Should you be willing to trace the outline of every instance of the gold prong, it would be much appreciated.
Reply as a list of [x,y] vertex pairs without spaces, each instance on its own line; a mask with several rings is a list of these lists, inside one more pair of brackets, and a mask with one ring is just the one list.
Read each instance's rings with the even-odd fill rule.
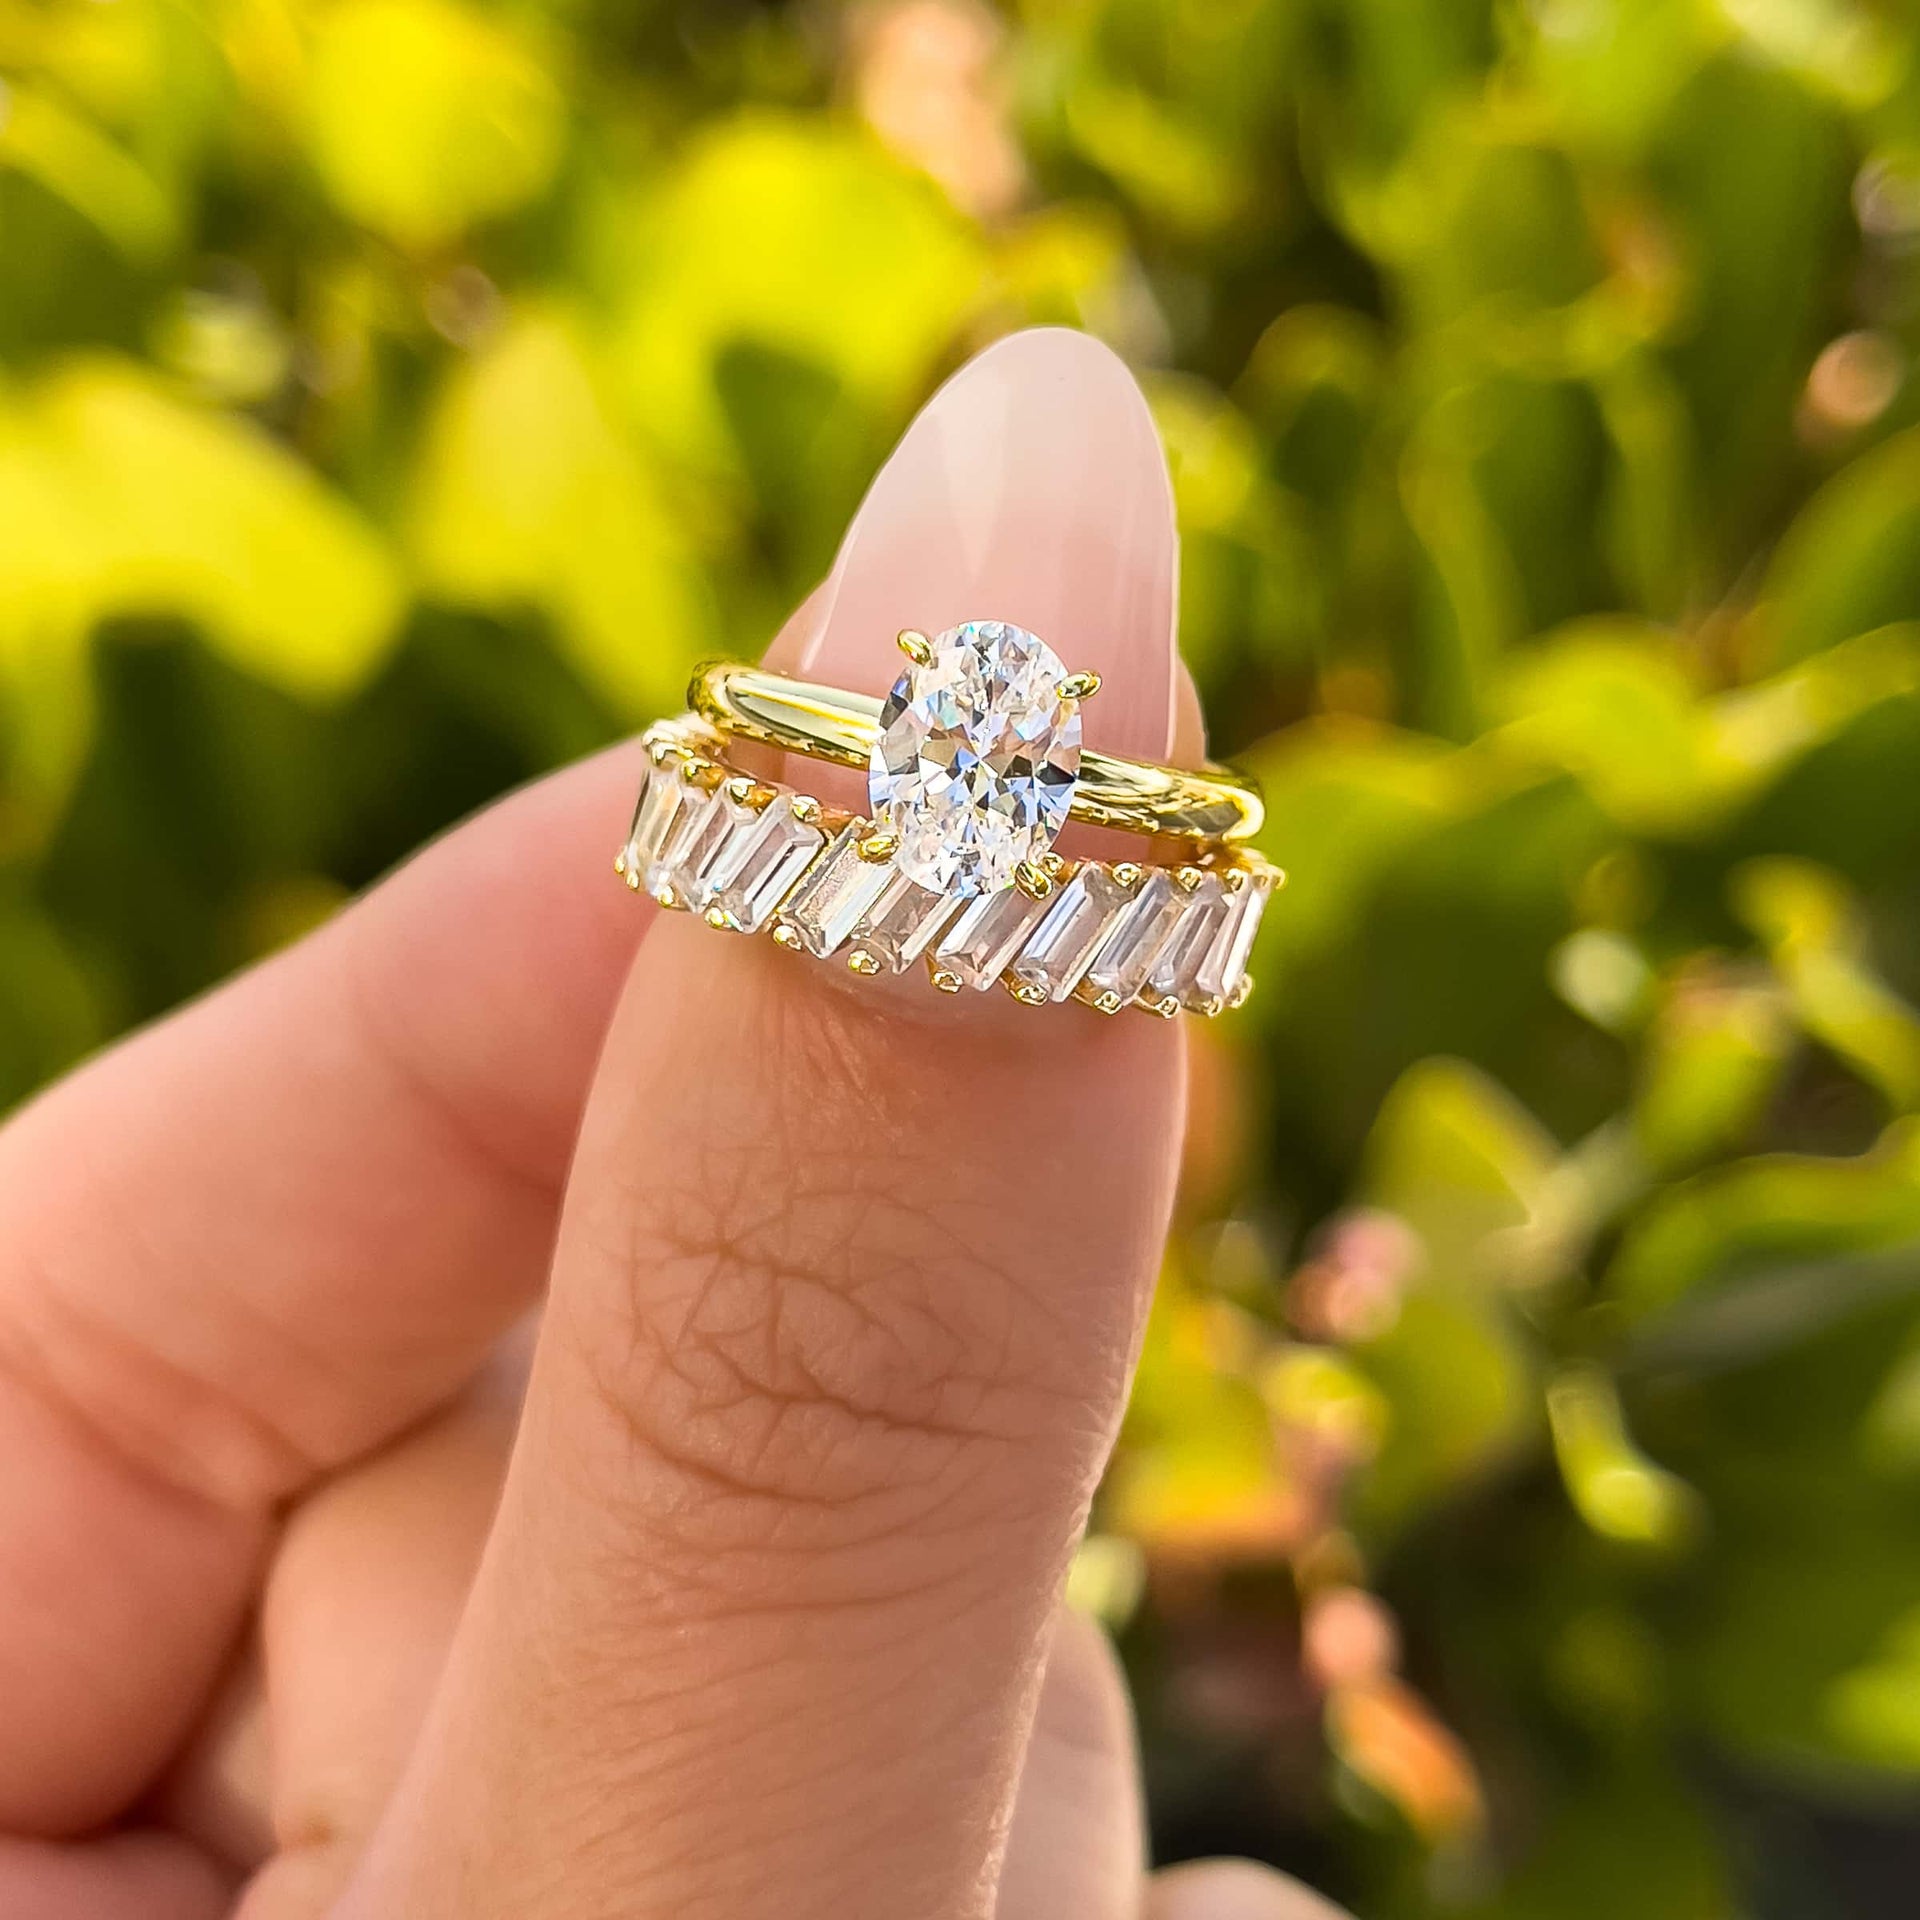
[[664,740],[655,740],[648,745],[648,756],[652,764],[657,767],[663,766],[674,757],[676,750],[671,742]]
[[626,853],[624,848],[616,854],[613,866],[616,875],[624,878],[627,868],[627,862]]
[[1138,862],[1122,861],[1112,867],[1111,874],[1115,883],[1125,890],[1130,891],[1137,887],[1143,876],[1143,868]]
[[964,983],[958,975],[945,968],[930,964],[929,974],[932,985],[941,992],[947,994],[957,994],[962,991]]
[[1193,1004],[1193,1010],[1202,1017],[1210,1019],[1218,1016],[1224,1009],[1226,1002],[1218,996],[1209,996]]
[[1100,689],[1103,680],[1098,673],[1090,670],[1082,670],[1070,674],[1059,683],[1058,691],[1064,698],[1080,701],[1093,697]]
[[1276,867],[1272,869],[1272,890],[1278,892],[1286,886],[1288,878],[1287,871]]
[[1039,864],[1049,877],[1057,882],[1068,876],[1068,864],[1064,857],[1050,850],[1042,856]]
[[1028,1006],[1041,1006],[1049,1003],[1050,996],[1045,988],[1008,975],[1002,980],[1007,992],[1020,1004]]
[[1190,865],[1185,865],[1176,870],[1174,877],[1175,883],[1182,892],[1191,893],[1198,889],[1205,877],[1204,869]]
[[708,908],[703,917],[707,926],[720,931],[731,931],[738,930],[731,918],[724,910],[716,905]]
[[884,830],[878,830],[869,834],[858,843],[858,855],[862,861],[878,864],[890,860],[898,849],[899,839],[897,834]]
[[804,825],[813,825],[819,821],[821,813],[820,803],[810,796],[796,795],[790,805],[791,817],[797,822]]
[[879,974],[882,970],[882,962],[866,948],[856,947],[848,954],[847,963],[850,970],[858,975],[869,977]]
[[784,949],[791,951],[799,951],[803,946],[803,941],[797,930],[789,924],[783,922],[775,925],[772,931],[772,937],[775,943]]
[[933,648],[926,634],[917,629],[902,629],[896,636],[896,643],[900,651],[916,665],[925,666],[931,663],[934,657]]
[[1015,880],[1021,891],[1034,901],[1043,901],[1049,897],[1054,888],[1054,878],[1043,866],[1023,860],[1015,869]]
[[1224,890],[1230,894],[1236,894],[1244,890],[1248,883],[1248,874],[1244,868],[1234,867],[1224,871],[1221,877]]
[[1114,1015],[1121,1011],[1124,1003],[1118,993],[1110,989],[1097,994],[1087,1003],[1104,1015]]
[[748,805],[755,791],[756,783],[748,777],[735,775],[724,782],[724,790],[726,797],[737,805],[744,807]]
[[1227,1006],[1231,1009],[1236,1009],[1244,1005],[1251,994],[1254,983],[1251,974],[1243,974],[1228,997]]
[[716,762],[693,755],[687,759],[683,768],[683,777],[688,784],[710,792],[719,786],[728,778],[726,770]]
[[1147,1009],[1163,1018],[1173,1019],[1181,1011],[1181,1003],[1176,995],[1169,994],[1156,999],[1149,999],[1141,1002]]
[[652,897],[660,907],[671,910],[679,910],[683,904],[674,893],[669,885],[663,884],[653,891]]

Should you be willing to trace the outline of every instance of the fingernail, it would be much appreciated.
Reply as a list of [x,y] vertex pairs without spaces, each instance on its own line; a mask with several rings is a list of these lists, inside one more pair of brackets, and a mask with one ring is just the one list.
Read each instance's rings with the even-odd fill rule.
[[1104,685],[1083,713],[1088,746],[1158,761],[1168,755],[1174,740],[1176,539],[1170,485],[1160,440],[1141,391],[1122,361],[1092,337],[1063,329],[1040,329],[1004,338],[953,376],[920,414],[874,482],[847,534],[826,587],[824,616],[793,669],[820,682],[881,695],[901,671],[894,636],[905,626],[934,632],[972,618],[1008,620],[1039,634],[1072,669],[1098,672]]

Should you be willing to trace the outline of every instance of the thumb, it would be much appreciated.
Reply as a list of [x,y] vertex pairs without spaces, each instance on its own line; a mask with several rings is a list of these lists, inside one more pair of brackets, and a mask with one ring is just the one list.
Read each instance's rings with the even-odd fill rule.
[[[1168,1022],[878,982],[669,915],[650,931],[609,1036],[576,1158],[525,1421],[481,1574],[412,1768],[341,1910],[353,1920],[557,1920],[934,1915],[986,1920],[1057,1591],[1114,1432],[1169,1209],[1183,1088],[1180,1030]],[[1159,443],[1136,387],[1107,350],[1077,335],[1046,331],[1005,341],[956,377],[915,425],[864,504],[829,586],[806,662],[813,678],[878,691],[894,677],[893,632],[991,616],[1031,626],[1106,685],[1085,716],[1090,745],[1156,760],[1168,754],[1175,698],[1173,518]]]

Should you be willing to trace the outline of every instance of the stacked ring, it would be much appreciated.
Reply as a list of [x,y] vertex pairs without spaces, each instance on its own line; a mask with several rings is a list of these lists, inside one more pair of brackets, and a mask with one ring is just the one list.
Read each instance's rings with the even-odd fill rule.
[[[1227,769],[1181,770],[1080,751],[1079,705],[1099,690],[1095,675],[1069,673],[1043,641],[1008,623],[973,621],[930,639],[913,629],[899,636],[909,666],[884,702],[725,663],[701,668],[690,690],[691,712],[648,730],[648,771],[616,869],[630,887],[725,930],[758,934],[868,976],[900,972],[922,960],[935,987],[951,993],[1001,984],[1024,1005],[1074,1000],[1111,1014],[1133,1005],[1169,1017],[1183,1009],[1211,1016],[1247,997],[1247,958],[1268,899],[1285,876],[1241,842],[1262,820],[1257,790]],[[870,815],[855,814],[736,767],[728,749],[739,738],[869,772]],[[1067,818],[1148,835],[1168,862],[1063,859],[1052,843]]]

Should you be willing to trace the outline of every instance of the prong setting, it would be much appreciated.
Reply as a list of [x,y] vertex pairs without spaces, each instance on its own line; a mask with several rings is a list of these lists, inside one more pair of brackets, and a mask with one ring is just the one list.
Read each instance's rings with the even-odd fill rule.
[[623,885],[723,932],[769,934],[782,949],[842,959],[848,972],[863,978],[901,973],[919,959],[934,990],[948,995],[998,986],[1021,1005],[1040,1006],[1072,999],[1107,1017],[1131,1007],[1169,1019],[1183,1011],[1209,1018],[1245,1002],[1253,985],[1247,967],[1264,906],[1285,877],[1256,851],[1190,838],[1182,865],[1066,858],[1043,840],[1003,872],[998,887],[929,888],[916,875],[895,821],[863,817],[741,770],[730,762],[726,734],[687,717],[658,725],[643,737],[646,771],[625,843],[612,864]]

